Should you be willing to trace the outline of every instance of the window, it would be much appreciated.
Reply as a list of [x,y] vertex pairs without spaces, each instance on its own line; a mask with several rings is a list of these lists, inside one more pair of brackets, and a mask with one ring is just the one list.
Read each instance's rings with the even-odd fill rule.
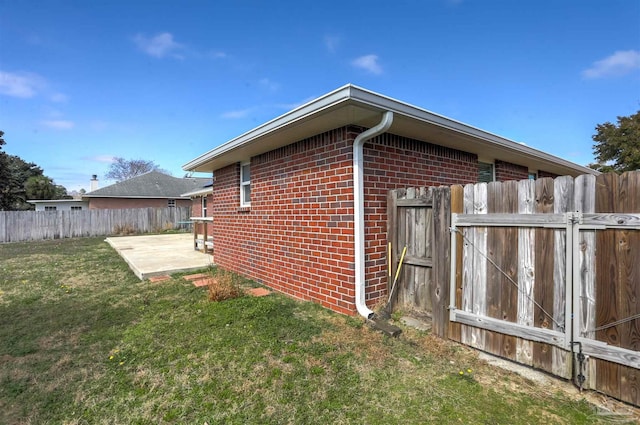
[[480,162],[478,164],[478,182],[490,182],[495,181],[495,175],[494,164],[490,163]]
[[57,207],[55,206],[45,206],[44,209],[46,211],[56,211],[57,209]]
[[249,207],[251,204],[251,195],[250,172],[250,163],[246,162],[241,164],[240,173],[240,207]]
[[82,210],[82,207],[80,206],[71,206],[71,210],[73,211],[77,211]]
[[207,196],[203,196],[202,199],[202,217],[207,217]]
[[176,200],[174,199],[168,199],[168,203],[167,206],[171,208],[174,207],[176,207]]
[[532,180],[536,180],[537,178],[537,172],[535,171],[529,171],[528,175],[528,179]]

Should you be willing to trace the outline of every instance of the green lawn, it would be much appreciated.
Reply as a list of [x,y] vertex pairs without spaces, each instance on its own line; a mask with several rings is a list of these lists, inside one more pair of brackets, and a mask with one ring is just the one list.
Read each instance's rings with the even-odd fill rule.
[[361,319],[341,316],[314,305],[274,294],[261,298],[246,297],[215,303],[208,301],[205,291],[177,276],[169,281],[155,284],[138,281],[117,254],[99,238],[0,245],[0,424],[272,424],[395,424],[450,423],[473,424],[597,423],[603,416],[587,401],[571,399],[560,391],[536,387],[534,383],[482,363],[471,350],[409,329],[398,339],[390,339],[366,327]]

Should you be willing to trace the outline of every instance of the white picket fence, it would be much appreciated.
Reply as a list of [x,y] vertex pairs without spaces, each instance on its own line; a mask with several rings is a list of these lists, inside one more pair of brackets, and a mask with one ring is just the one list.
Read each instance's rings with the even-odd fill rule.
[[0,211],[0,243],[79,237],[101,236],[121,234],[146,233],[182,227],[191,215],[191,207],[174,207],[170,208],[101,209],[74,211]]

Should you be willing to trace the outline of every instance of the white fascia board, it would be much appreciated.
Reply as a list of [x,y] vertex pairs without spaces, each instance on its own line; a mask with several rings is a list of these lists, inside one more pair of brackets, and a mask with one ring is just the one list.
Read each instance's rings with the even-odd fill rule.
[[27,200],[26,202],[33,204],[44,203],[70,203],[74,202],[79,203],[85,202],[83,200],[79,199],[58,199],[56,200]]
[[165,199],[188,200],[191,198],[186,197],[182,194],[178,196],[141,196],[107,195],[87,195],[89,194],[83,196],[83,198],[107,198],[130,199]]

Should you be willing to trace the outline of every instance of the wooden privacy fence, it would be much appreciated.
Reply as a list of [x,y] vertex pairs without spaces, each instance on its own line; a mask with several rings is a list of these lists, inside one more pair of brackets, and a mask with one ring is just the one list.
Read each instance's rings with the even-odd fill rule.
[[181,227],[180,223],[189,220],[191,207],[173,207],[168,208],[101,209],[74,211],[0,211],[0,243],[78,237],[99,236],[126,233],[145,233]]
[[[427,293],[445,289],[446,296],[414,301],[398,296],[397,306],[424,309],[433,316],[434,332],[471,346],[548,372],[561,377],[574,379],[577,385],[597,390],[636,405],[640,402],[640,171],[619,175],[611,174],[521,181],[450,187],[450,203],[438,206],[447,209],[443,214],[432,201],[430,213],[417,213],[418,206],[404,207],[396,201],[395,226],[405,227],[389,235],[397,243],[406,243],[421,237],[432,238],[432,267],[445,262],[450,269],[448,273],[432,274]],[[409,292],[418,285],[415,273],[408,269],[403,275],[400,294]],[[432,224],[416,225],[414,218],[421,216],[442,217],[450,213],[451,222],[433,220]],[[450,246],[440,241],[446,225],[451,227]],[[407,191],[399,191],[399,198],[413,197],[429,190]]]

